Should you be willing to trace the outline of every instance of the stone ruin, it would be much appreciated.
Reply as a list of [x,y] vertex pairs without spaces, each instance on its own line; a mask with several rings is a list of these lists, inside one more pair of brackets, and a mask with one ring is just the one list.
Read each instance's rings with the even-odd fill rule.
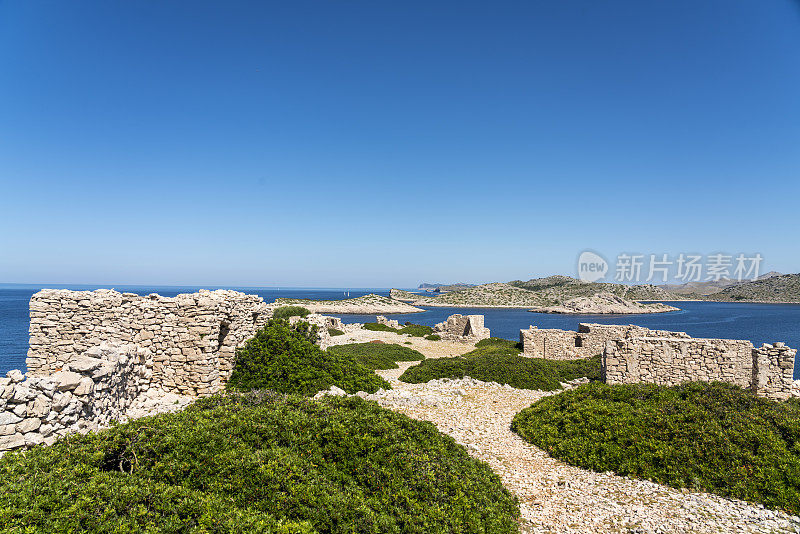
[[439,335],[442,340],[467,342],[473,343],[490,337],[490,330],[484,326],[484,315],[467,315],[455,314],[450,316],[444,321],[435,325],[433,329],[434,334]]
[[402,326],[397,320],[389,319],[382,315],[378,315],[376,318],[376,323],[383,325],[396,329],[400,329]]
[[739,340],[693,338],[686,333],[652,330],[634,325],[605,325],[581,323],[577,332],[555,329],[539,329],[532,326],[519,332],[524,356],[552,359],[567,359],[586,358],[602,354],[601,372],[603,380],[609,384],[620,384],[645,382],[668,386],[690,381],[722,381],[746,388],[761,396],[777,400],[784,400],[792,396],[800,396],[800,384],[792,379],[796,350],[786,347],[782,342],[755,348],[750,341]]
[[235,348],[248,339],[272,317],[272,309],[259,296],[224,290],[210,291],[204,290],[191,294],[181,294],[171,298],[153,294],[146,296],[101,289],[94,291],[44,290],[34,294],[30,302],[30,342],[26,363],[29,374],[38,376],[54,373],[70,360],[102,342],[133,343],[151,352],[153,360],[153,379],[164,391],[183,394],[204,395],[220,390],[232,371],[235,357]]
[[[30,339],[26,375],[15,369],[0,379],[0,452],[16,448],[51,443],[68,433],[89,431],[108,426],[114,421],[182,407],[194,397],[212,394],[222,389],[235,364],[235,349],[249,339],[272,317],[273,308],[257,296],[227,290],[205,291],[168,298],[153,294],[145,296],[108,290],[85,291],[43,290],[33,296],[30,303]],[[322,349],[330,342],[329,329],[351,330],[361,325],[344,325],[339,318],[312,314],[302,320],[318,326]]]
[[686,334],[678,332],[656,331],[636,325],[609,325],[589,323],[580,323],[577,331],[573,331],[557,329],[540,329],[535,326],[520,330],[520,342],[523,348],[523,355],[533,357],[549,359],[569,359],[586,358],[601,354],[605,351],[606,342],[610,340],[629,337],[637,335],[661,335],[691,337]]
[[114,421],[125,420],[129,411],[146,398],[152,384],[154,363],[152,351],[133,344],[113,344],[103,343],[80,355],[71,357],[57,372],[47,376],[24,375],[18,370],[9,371],[5,378],[0,378],[0,451],[42,444],[51,444],[64,435],[75,432],[85,432],[108,426]]

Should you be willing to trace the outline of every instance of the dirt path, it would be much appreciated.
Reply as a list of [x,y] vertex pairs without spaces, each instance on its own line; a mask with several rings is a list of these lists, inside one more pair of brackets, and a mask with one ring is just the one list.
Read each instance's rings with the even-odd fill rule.
[[[413,362],[402,362],[399,369],[377,372],[392,383],[393,390],[369,396],[383,405],[417,419],[430,421],[469,450],[470,454],[488,463],[520,501],[523,532],[537,533],[576,532],[637,532],[642,533],[727,532],[800,532],[800,518],[768,510],[758,506],[709,494],[685,492],[649,482],[630,479],[607,473],[597,473],[567,465],[550,457],[543,451],[527,443],[510,430],[511,421],[516,413],[550,393],[517,389],[470,379],[456,380],[436,380],[423,384],[406,384],[396,380]],[[414,338],[411,346],[429,357],[439,357],[466,352],[473,347],[424,341]],[[389,333],[370,332],[367,336],[359,335],[359,341],[378,338],[386,342],[405,342],[407,338]]]

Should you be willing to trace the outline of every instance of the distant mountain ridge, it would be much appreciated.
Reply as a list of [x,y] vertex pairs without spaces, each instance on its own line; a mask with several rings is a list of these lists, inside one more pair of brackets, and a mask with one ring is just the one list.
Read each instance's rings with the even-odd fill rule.
[[[705,281],[692,281],[682,284],[667,284],[659,286],[663,288],[667,291],[679,295],[711,295],[719,292],[729,287],[748,282],[751,280],[735,280],[723,278],[719,280]],[[782,273],[772,271],[759,276],[757,280],[762,280],[778,276],[782,276]]]
[[705,300],[735,302],[763,302],[786,303],[800,303],[800,273],[779,275],[738,283],[730,286],[720,291],[707,296]]

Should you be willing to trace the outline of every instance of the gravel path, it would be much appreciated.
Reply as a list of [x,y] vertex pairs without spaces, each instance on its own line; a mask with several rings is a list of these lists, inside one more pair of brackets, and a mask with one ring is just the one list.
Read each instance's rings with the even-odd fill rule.
[[[673,489],[658,484],[572,467],[550,457],[543,451],[527,443],[509,429],[514,415],[535,401],[551,393],[518,389],[470,379],[456,380],[436,380],[423,384],[406,384],[396,380],[413,362],[401,362],[398,369],[377,372],[392,384],[393,390],[366,396],[385,406],[417,419],[430,421],[467,448],[471,455],[486,462],[499,474],[505,486],[519,498],[521,511],[521,530],[527,533],[620,532],[643,533],[727,532],[800,533],[800,518],[765,509],[760,506],[705,493],[695,493]],[[431,357],[463,353],[474,347],[418,341],[414,338],[412,347]],[[408,339],[392,334],[369,332],[370,338],[402,343]],[[358,333],[358,341],[366,340]]]

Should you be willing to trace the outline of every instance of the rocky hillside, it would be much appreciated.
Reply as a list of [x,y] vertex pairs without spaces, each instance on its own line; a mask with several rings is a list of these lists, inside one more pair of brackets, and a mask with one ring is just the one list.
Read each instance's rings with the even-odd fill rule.
[[[692,281],[681,284],[669,284],[658,286],[669,292],[679,295],[684,295],[690,298],[695,298],[699,295],[703,296],[717,293],[729,287],[748,282],[744,281],[732,280],[727,278],[723,278],[719,280],[703,281]],[[778,276],[782,276],[782,273],[772,271],[757,277],[762,280]]]
[[719,301],[748,302],[771,302],[800,303],[800,273],[773,276],[752,281],[741,282],[728,287],[707,297],[708,300]]
[[566,276],[553,276],[545,278],[536,279],[525,282],[517,281],[509,283],[490,283],[450,292],[439,296],[422,296],[393,289],[392,297],[420,306],[489,307],[529,307],[536,311],[558,313],[637,313],[656,313],[675,310],[675,308],[658,304],[641,304],[634,300],[677,300],[674,296],[660,288],[651,285],[629,286],[614,284],[586,283]]
[[625,299],[611,293],[600,293],[592,296],[578,297],[568,300],[561,305],[531,308],[531,312],[569,314],[632,314],[661,313],[680,310],[678,308],[660,303],[650,303],[646,304]]

